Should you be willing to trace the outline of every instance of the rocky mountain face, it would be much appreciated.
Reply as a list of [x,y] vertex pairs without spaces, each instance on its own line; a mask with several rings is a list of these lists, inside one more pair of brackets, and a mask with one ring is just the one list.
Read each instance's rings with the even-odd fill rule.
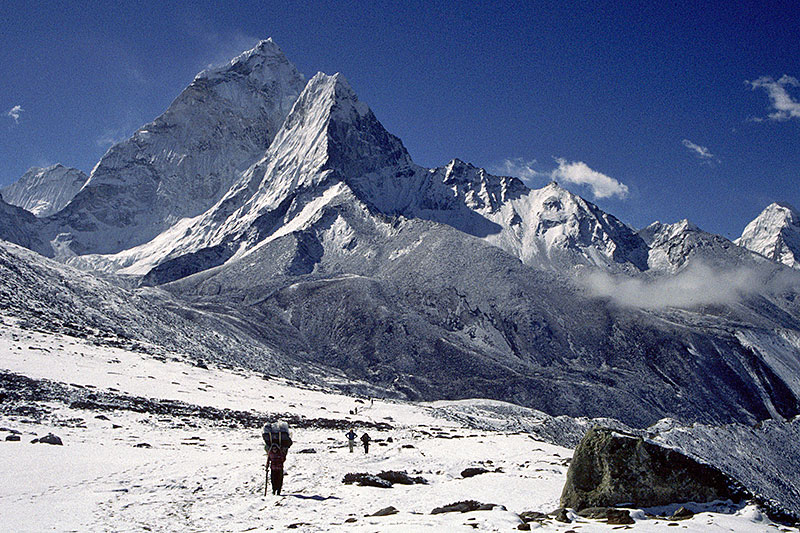
[[14,243],[42,254],[48,254],[51,248],[39,235],[40,223],[33,214],[19,207],[6,203],[1,195],[0,197],[0,239],[6,241]]
[[[610,416],[640,427],[667,416],[686,421],[753,423],[768,418],[790,418],[800,413],[800,278],[797,273],[685,222],[672,225],[655,224],[639,232],[554,183],[533,191],[516,178],[495,176],[459,160],[431,170],[415,165],[399,138],[389,134],[341,75],[316,74],[307,84],[271,41],[264,41],[226,66],[200,74],[161,117],[107,152],[80,193],[59,213],[41,221],[20,218],[21,235],[45,235],[35,245],[71,265],[127,277],[155,302],[220,335],[227,354],[235,354],[245,340],[253,349],[242,351],[241,362],[251,367],[302,368],[311,374],[341,376],[391,395],[422,399],[483,397],[511,401],[557,415]],[[591,273],[607,275],[603,283],[622,290],[599,290]],[[688,291],[693,298],[676,303],[667,297],[676,290]],[[734,268],[738,283],[718,298]],[[698,276],[691,266],[701,263],[705,269]],[[709,278],[723,280],[715,286],[703,282]]]
[[34,167],[30,169],[16,182],[1,189],[0,192],[7,203],[23,208],[38,217],[44,217],[54,214],[67,205],[88,180],[87,175],[78,169],[66,167],[60,164],[56,164],[45,168]]
[[766,208],[759,216],[746,226],[740,238],[734,242],[739,245],[773,260],[794,268],[800,269],[800,213],[789,204],[773,203]]
[[47,231],[50,237],[60,233],[71,233],[70,250],[75,254],[98,253],[115,253],[149,241],[184,218],[200,215],[226,194],[241,172],[263,156],[304,85],[304,79],[273,42],[269,39],[234,59],[227,65],[201,72],[160,117],[141,128],[129,139],[113,146],[94,168],[87,183],[63,211],[50,219]]

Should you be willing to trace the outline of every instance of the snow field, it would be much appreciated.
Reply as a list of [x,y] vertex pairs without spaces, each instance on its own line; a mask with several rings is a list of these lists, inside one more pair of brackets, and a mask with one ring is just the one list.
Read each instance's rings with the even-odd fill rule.
[[[7,531],[283,531],[291,526],[298,531],[513,531],[520,523],[517,513],[528,510],[548,512],[556,508],[572,450],[533,440],[526,435],[476,430],[433,417],[427,405],[365,400],[262,377],[252,372],[214,367],[200,368],[179,357],[160,358],[87,343],[78,339],[23,330],[7,321],[0,329],[0,369],[22,375],[135,396],[179,400],[195,405],[300,415],[310,418],[351,419],[360,435],[359,421],[387,422],[394,427],[386,431],[367,430],[374,440],[367,456],[360,447],[350,454],[342,431],[329,429],[294,429],[294,444],[287,459],[283,496],[264,496],[264,451],[259,429],[223,425],[213,420],[119,410],[99,412],[74,409],[56,401],[45,405],[53,410],[39,421],[25,415],[0,415],[0,427],[21,431],[21,442],[4,442],[6,431],[0,432],[0,515]],[[733,514],[703,513],[669,527],[668,521],[647,519],[642,511],[634,511],[636,531],[788,531],[771,523],[749,506]],[[426,478],[428,485],[396,485],[389,489],[344,485],[341,480],[347,472],[376,473],[387,470],[401,470]],[[469,499],[506,506],[506,510],[430,515],[432,508]],[[541,531],[611,531],[613,527],[598,521],[577,518],[571,525],[553,521],[530,524]],[[52,431],[61,437],[65,446],[31,445],[29,440]],[[463,479],[459,472],[475,465],[498,471]],[[365,517],[391,504],[400,513],[385,517]]]

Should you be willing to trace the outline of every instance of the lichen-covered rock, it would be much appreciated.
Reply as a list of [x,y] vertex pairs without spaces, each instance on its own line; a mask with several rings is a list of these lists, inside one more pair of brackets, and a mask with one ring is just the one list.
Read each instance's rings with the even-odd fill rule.
[[595,427],[588,431],[576,449],[567,474],[567,479],[561,497],[561,505],[579,510],[589,507],[612,507],[619,504],[625,504],[640,507],[656,506],[689,501],[707,502],[719,499],[738,500],[747,495],[737,482],[710,465],[702,464],[679,452],[636,437],[605,428]]

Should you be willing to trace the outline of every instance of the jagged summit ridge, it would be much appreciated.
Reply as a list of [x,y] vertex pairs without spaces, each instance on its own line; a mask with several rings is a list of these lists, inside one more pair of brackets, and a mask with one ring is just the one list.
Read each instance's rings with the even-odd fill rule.
[[777,202],[771,204],[755,219],[746,226],[741,236],[735,243],[768,258],[794,268],[800,269],[800,214],[792,205]]
[[57,212],[65,206],[85,184],[88,178],[86,174],[78,169],[67,167],[59,163],[44,168],[32,167],[15,183],[0,189],[4,199],[7,203],[23,208],[38,217],[45,217]]

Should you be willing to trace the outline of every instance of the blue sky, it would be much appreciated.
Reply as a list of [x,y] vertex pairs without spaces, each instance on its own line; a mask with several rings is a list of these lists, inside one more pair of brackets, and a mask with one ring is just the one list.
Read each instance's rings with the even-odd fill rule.
[[635,227],[688,218],[703,228],[732,238],[771,201],[786,201],[800,208],[800,8],[790,2],[664,3],[654,6],[556,2],[410,2],[377,6],[372,2],[258,2],[181,3],[83,2],[66,8],[57,3],[5,1],[0,8],[0,186],[16,180],[27,168],[60,162],[88,172],[110,145],[159,115],[200,70],[233,56],[270,35],[307,78],[318,72],[342,72],[387,128],[403,140],[416,163],[439,166],[456,157],[490,169],[523,176],[536,188],[553,178]]

